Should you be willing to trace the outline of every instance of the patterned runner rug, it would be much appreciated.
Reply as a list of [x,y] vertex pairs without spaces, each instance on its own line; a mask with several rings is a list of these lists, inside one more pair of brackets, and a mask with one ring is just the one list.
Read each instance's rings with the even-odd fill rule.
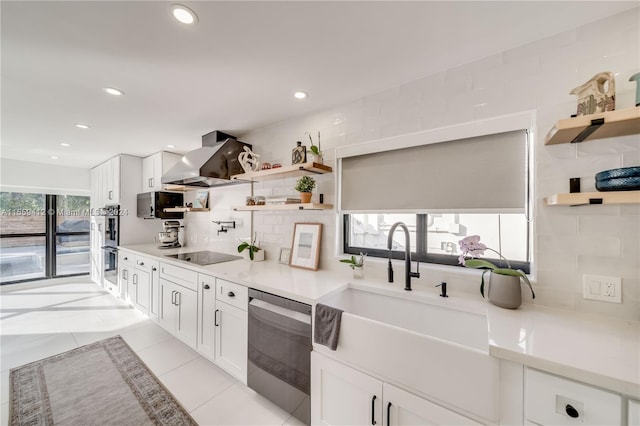
[[116,336],[10,370],[10,425],[198,425],[129,347],[120,336]]

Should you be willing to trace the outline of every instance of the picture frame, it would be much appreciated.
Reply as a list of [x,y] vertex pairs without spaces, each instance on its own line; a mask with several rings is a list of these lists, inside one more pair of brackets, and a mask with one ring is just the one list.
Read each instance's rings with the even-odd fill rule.
[[278,263],[288,265],[290,261],[291,249],[289,248],[281,248],[280,251]]
[[199,191],[196,193],[196,197],[193,203],[193,208],[207,208],[208,206],[208,195],[209,195],[208,191]]
[[318,271],[321,236],[322,232],[322,223],[295,223],[291,251],[291,256],[289,264],[292,267]]

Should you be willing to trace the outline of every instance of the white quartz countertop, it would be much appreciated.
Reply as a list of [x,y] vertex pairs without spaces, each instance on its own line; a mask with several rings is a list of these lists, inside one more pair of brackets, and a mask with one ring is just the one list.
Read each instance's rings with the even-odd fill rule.
[[[603,388],[635,398],[640,400],[640,326],[638,322],[546,308],[533,305],[524,305],[516,310],[503,309],[489,304],[478,295],[465,293],[453,294],[447,299],[439,298],[432,288],[427,290],[417,285],[410,296],[427,302],[478,313],[485,313],[487,317],[490,355]],[[216,249],[191,247],[175,249],[159,249],[154,245],[132,245],[119,248],[137,252],[144,255],[157,256],[162,261],[302,302],[313,304],[348,287],[353,279],[349,267],[336,271],[311,271],[294,268],[271,261],[251,262],[244,259],[205,266],[201,266],[170,258],[164,255]],[[395,292],[406,295],[398,283],[391,285],[384,283],[384,276],[374,281],[360,281],[357,287],[368,286],[382,288],[391,295]]]

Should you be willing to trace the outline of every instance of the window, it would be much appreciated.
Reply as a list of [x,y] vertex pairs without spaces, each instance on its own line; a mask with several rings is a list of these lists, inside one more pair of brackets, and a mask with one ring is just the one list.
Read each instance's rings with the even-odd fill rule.
[[[478,214],[456,213],[440,213],[436,214],[344,214],[344,253],[356,254],[362,252],[375,257],[388,257],[388,232],[393,224],[400,221],[406,224],[410,234],[412,259],[423,262],[452,265],[457,265],[460,253],[458,240],[470,235],[480,235],[484,244],[498,251],[509,260],[511,266],[522,269],[529,274],[530,267],[528,233],[528,224],[524,214]],[[393,236],[391,256],[396,259],[404,259],[405,247],[405,237],[402,229],[397,229]],[[487,251],[482,258],[501,264],[497,255]]]
[[[459,240],[469,235],[480,235],[482,242],[508,259],[510,266],[530,273],[529,231],[531,146],[527,129],[532,121],[530,114],[524,113],[493,119],[392,137],[336,151],[340,175],[339,209],[344,217],[343,240],[345,253],[354,254],[365,252],[370,256],[387,258],[388,232],[393,224],[400,221],[406,224],[410,234],[412,258],[423,262],[452,265],[459,265]],[[404,260],[405,238],[402,229],[398,229],[391,242],[391,257]],[[500,255],[488,251],[482,258],[507,267],[506,261],[499,260]]]
[[5,283],[72,275],[87,274],[89,270],[89,197],[78,196],[8,192],[0,192],[0,283]]

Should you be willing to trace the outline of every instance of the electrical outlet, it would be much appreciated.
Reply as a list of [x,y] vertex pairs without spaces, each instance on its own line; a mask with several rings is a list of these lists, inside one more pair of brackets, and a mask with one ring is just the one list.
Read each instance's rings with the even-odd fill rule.
[[584,274],[583,279],[583,297],[587,299],[603,301],[614,303],[622,303],[621,297],[622,293],[621,288],[621,278],[619,277],[602,276],[596,275]]

